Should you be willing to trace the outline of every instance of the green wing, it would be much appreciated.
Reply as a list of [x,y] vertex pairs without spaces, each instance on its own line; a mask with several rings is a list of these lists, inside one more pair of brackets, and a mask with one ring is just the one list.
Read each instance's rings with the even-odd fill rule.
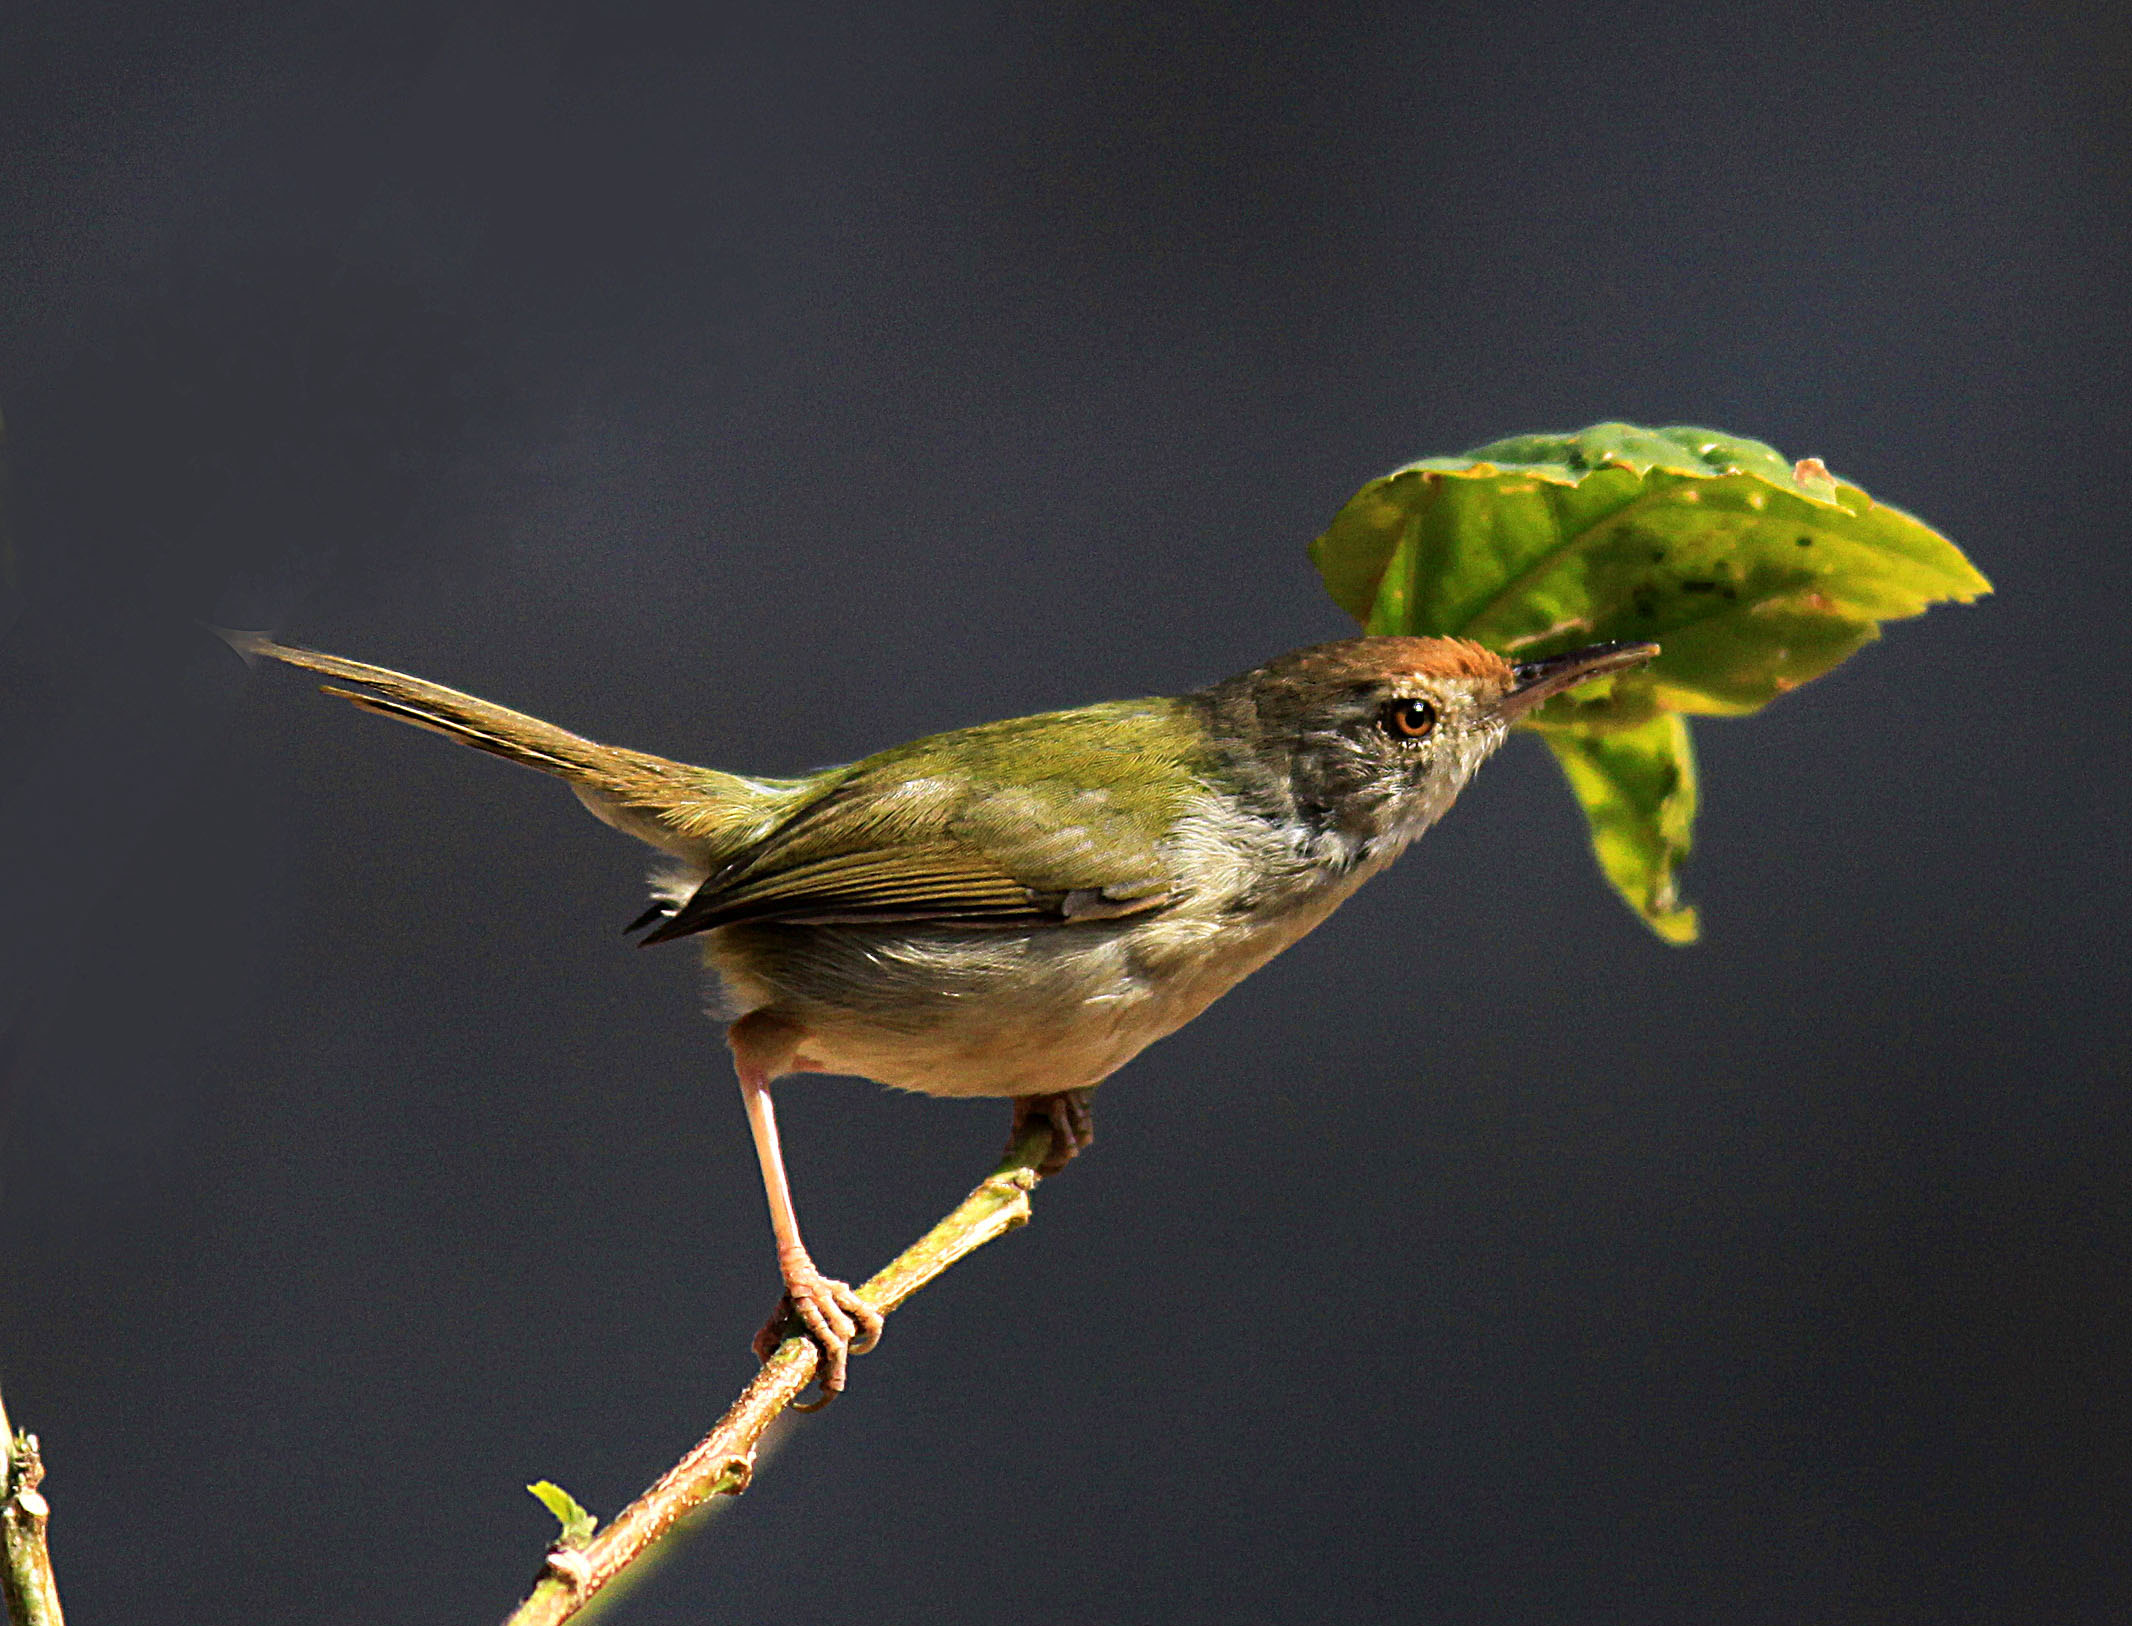
[[990,724],[914,741],[840,770],[774,831],[716,871],[678,911],[643,940],[648,944],[745,921],[809,924],[922,921],[973,926],[1060,925],[1158,910],[1172,901],[1181,886],[1160,839],[1204,787],[1200,724],[1176,700],[1151,700],[1117,703]]

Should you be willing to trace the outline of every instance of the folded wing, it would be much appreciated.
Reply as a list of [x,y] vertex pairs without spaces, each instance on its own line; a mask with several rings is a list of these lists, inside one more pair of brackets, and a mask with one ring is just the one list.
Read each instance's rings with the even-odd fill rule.
[[923,922],[978,928],[1063,926],[1159,910],[1174,900],[1181,884],[1162,840],[1192,797],[1204,793],[1190,727],[1179,728],[1172,701],[1142,701],[1013,720],[913,742],[851,766],[762,841],[712,874],[683,905],[642,940],[648,945],[743,921],[799,925]]

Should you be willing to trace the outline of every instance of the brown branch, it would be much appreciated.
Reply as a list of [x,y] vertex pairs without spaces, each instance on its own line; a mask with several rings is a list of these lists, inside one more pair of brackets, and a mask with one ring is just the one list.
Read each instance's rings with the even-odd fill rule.
[[[687,1513],[717,1495],[739,1495],[751,1480],[757,1445],[769,1424],[806,1389],[815,1374],[819,1350],[808,1337],[787,1337],[709,1434],[612,1522],[579,1547],[556,1543],[532,1592],[510,1616],[504,1626],[556,1626],[573,1615]],[[1003,1162],[931,1231],[857,1291],[884,1313],[892,1310],[962,1257],[1029,1220],[1038,1166],[1049,1147],[1051,1127],[1040,1117],[1014,1142]]]
[[38,1488],[44,1476],[37,1437],[31,1434],[15,1435],[0,1402],[0,1518],[0,1588],[12,1626],[63,1626],[63,1618],[46,1538],[50,1507]]

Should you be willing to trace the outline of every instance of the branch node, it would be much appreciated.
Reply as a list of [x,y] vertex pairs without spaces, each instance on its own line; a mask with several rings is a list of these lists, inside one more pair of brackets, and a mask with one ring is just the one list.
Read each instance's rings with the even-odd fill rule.
[[47,1540],[51,1506],[38,1489],[46,1475],[37,1436],[9,1431],[4,1407],[0,1407],[0,1600],[4,1600],[6,1616],[18,1626],[64,1626]]
[[545,1573],[563,1581],[575,1593],[583,1593],[589,1589],[592,1579],[592,1569],[582,1550],[563,1546],[559,1543],[548,1550],[543,1568]]
[[41,1459],[40,1443],[37,1435],[25,1432],[16,1437],[8,1489],[13,1491],[34,1492],[42,1482],[46,1471]]

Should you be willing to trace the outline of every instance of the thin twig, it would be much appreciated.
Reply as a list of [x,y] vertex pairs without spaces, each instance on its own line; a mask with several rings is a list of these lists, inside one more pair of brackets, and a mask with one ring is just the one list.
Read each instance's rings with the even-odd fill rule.
[[0,1401],[0,1487],[6,1499],[0,1502],[0,1588],[12,1626],[65,1626],[46,1538],[50,1507],[38,1488],[44,1476],[37,1437],[31,1434],[15,1435]]
[[[788,1336],[707,1436],[614,1520],[579,1548],[556,1544],[533,1591],[506,1621],[505,1626],[555,1626],[572,1616],[685,1514],[716,1495],[737,1495],[748,1487],[759,1441],[769,1424],[808,1387],[820,1357],[811,1338]],[[1038,1117],[1014,1143],[1003,1162],[946,1218],[857,1291],[882,1312],[891,1311],[960,1258],[1029,1220],[1037,1167],[1050,1146],[1050,1125]]]

